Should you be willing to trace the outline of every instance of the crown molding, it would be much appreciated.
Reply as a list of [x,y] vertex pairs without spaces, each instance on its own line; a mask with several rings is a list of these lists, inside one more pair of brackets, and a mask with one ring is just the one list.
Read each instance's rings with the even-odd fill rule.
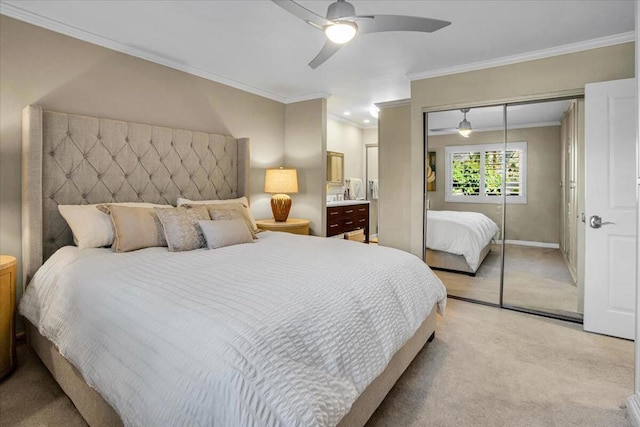
[[589,40],[520,54],[456,66],[443,68],[421,72],[407,74],[407,78],[412,81],[479,70],[529,61],[567,54],[630,42],[635,40],[635,31]]
[[410,98],[406,99],[405,99],[390,101],[375,103],[376,107],[380,109],[390,108],[403,106],[407,106],[411,105],[411,99]]
[[284,98],[284,103],[288,104],[293,103],[306,101],[323,98],[323,99],[327,99],[331,97],[331,94],[326,92],[315,92],[317,93],[313,93],[306,95],[300,95],[302,96]]
[[126,54],[199,77],[285,104],[319,98],[326,98],[331,95],[324,92],[297,97],[289,98],[242,83],[207,71],[200,68],[188,65],[173,59],[149,52],[143,49],[135,48],[114,40],[96,34],[26,10],[11,4],[0,2],[0,14],[68,36],[96,45]]

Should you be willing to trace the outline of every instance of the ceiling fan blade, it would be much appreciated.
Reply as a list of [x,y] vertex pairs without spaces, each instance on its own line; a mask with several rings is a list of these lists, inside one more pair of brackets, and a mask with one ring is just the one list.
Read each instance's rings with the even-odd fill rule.
[[445,128],[429,129],[429,132],[437,132],[452,131],[456,131],[459,129],[456,127],[452,127],[450,128]]
[[451,24],[451,22],[428,18],[410,16],[396,15],[375,15],[373,19],[366,19],[358,22],[359,34],[393,31],[406,31],[433,32],[438,30]]
[[323,27],[332,23],[324,17],[316,14],[292,0],[271,0],[276,4],[299,18],[317,27]]
[[313,69],[315,69],[322,64],[337,52],[343,45],[337,44],[327,40],[325,44],[321,50],[318,54],[308,65]]

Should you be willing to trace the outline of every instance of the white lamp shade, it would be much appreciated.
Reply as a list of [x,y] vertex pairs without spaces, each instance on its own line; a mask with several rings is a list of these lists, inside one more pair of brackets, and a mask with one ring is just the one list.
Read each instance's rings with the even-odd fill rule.
[[291,169],[279,168],[277,169],[267,169],[266,171],[264,191],[267,193],[298,193],[297,169]]
[[344,44],[348,42],[354,38],[357,32],[358,28],[356,24],[352,22],[337,22],[337,23],[328,25],[324,27],[324,31],[328,39],[333,42],[339,44]]

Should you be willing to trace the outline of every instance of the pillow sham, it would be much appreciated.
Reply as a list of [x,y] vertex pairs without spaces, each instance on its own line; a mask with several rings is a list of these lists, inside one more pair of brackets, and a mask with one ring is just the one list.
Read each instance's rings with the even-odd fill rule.
[[[58,210],[69,226],[73,235],[74,244],[79,248],[96,248],[113,245],[114,231],[112,221],[108,212],[101,211],[99,208],[103,204],[93,204],[89,205],[59,205]],[[148,203],[130,202],[122,203],[110,203],[109,205],[127,206],[136,207],[173,207],[169,205],[161,205]]]
[[210,249],[216,249],[227,246],[253,242],[253,238],[245,220],[241,218],[236,219],[197,221],[206,241],[206,246]]
[[187,208],[183,206],[168,210],[162,209],[157,209],[156,213],[164,229],[164,235],[168,245],[169,251],[175,252],[192,250],[204,247],[206,242],[198,225],[198,220],[208,220],[209,216],[208,209],[204,206],[195,206],[191,208]]
[[235,219],[230,216],[229,211],[234,211],[238,215],[243,218],[253,238],[258,238],[253,228],[246,208],[241,203],[235,202],[232,203],[200,204],[185,204],[184,207],[191,208],[198,206],[204,206],[207,208],[210,219],[214,220],[225,219]]
[[243,196],[239,198],[234,199],[218,200],[209,200],[193,201],[188,199],[182,198],[178,198],[176,203],[177,207],[188,204],[190,205],[201,204],[211,205],[216,204],[241,203],[245,209],[250,222],[251,228],[254,233],[259,231],[256,224],[255,219],[251,211],[249,203],[248,198]]
[[[114,232],[114,238],[112,247],[115,252],[126,252],[151,247],[162,247],[167,246],[163,228],[155,209],[151,207],[139,207],[121,206],[112,204],[108,207],[110,214]],[[158,208],[158,211],[170,211],[173,209],[168,209]]]

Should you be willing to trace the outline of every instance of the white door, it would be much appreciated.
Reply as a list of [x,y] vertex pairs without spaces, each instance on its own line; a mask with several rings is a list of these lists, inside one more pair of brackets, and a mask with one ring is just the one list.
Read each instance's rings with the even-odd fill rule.
[[585,98],[585,215],[586,225],[584,319],[585,330],[628,339],[634,339],[635,321],[635,279],[637,258],[636,247],[636,123],[637,119],[635,79],[622,80],[586,85]]

